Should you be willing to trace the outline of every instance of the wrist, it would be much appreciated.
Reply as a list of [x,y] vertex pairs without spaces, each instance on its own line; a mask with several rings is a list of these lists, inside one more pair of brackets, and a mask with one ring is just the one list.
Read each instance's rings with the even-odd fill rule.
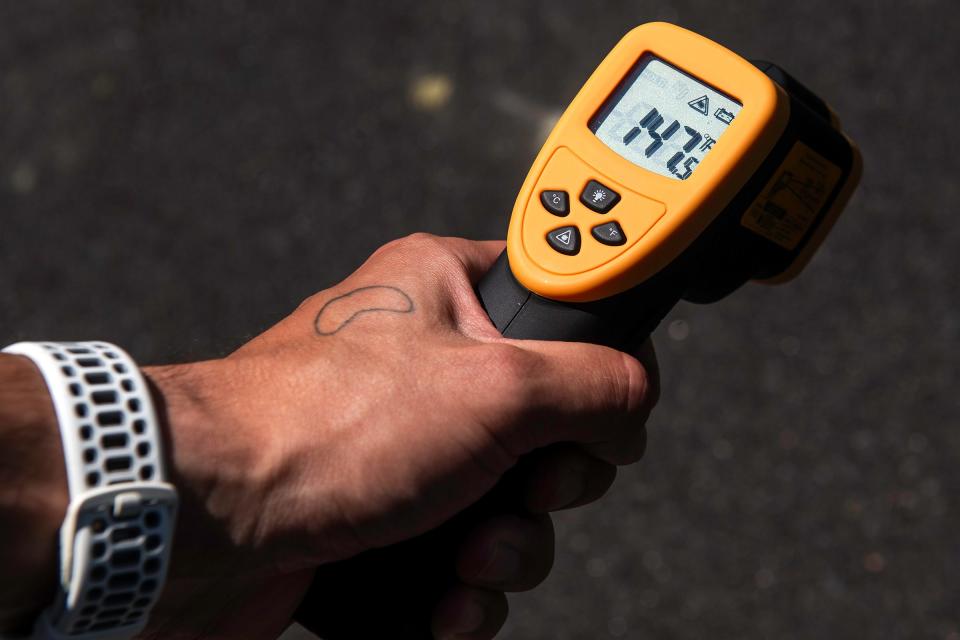
[[177,577],[208,576],[236,570],[247,549],[256,545],[257,523],[256,510],[262,490],[257,480],[260,454],[255,432],[228,418],[229,392],[224,390],[230,379],[225,370],[229,365],[224,359],[188,364],[146,367],[142,371],[150,386],[165,442],[170,482],[178,488],[180,507],[170,575]]
[[28,628],[36,616],[54,597],[58,572],[57,533],[64,517],[69,499],[58,424],[43,376],[28,358],[0,354],[0,428],[4,445],[0,451],[0,573],[0,629]]
[[[146,368],[144,373],[154,388],[155,403],[167,441],[168,469],[181,497],[180,514],[171,570],[173,575],[199,578],[244,572],[251,575],[286,573],[355,555],[366,548],[358,539],[342,506],[344,483],[342,446],[319,419],[309,426],[314,448],[290,446],[298,440],[299,416],[281,401],[283,389],[258,366],[257,357],[241,356],[189,364]],[[305,387],[300,393],[319,395],[317,388]],[[309,488],[302,484],[309,477]]]

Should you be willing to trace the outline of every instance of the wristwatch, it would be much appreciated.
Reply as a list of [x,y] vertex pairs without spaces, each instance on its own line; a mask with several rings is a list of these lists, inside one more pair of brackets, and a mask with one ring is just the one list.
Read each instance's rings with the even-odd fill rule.
[[161,592],[168,568],[178,501],[175,488],[167,482],[157,417],[146,381],[129,355],[117,346],[104,342],[21,342],[6,347],[2,352],[28,357],[38,367],[49,390],[59,425],[67,473],[70,501],[59,535],[60,576],[57,597],[35,622],[32,637],[39,640],[119,640],[133,637],[145,627],[150,611]]

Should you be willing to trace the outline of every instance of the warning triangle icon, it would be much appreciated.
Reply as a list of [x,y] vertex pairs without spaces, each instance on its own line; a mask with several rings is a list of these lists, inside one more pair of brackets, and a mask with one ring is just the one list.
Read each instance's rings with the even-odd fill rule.
[[569,245],[572,240],[572,230],[568,230],[556,236],[557,241],[558,241],[565,245]]
[[689,102],[688,104],[690,107],[706,116],[709,115],[709,98],[705,95]]

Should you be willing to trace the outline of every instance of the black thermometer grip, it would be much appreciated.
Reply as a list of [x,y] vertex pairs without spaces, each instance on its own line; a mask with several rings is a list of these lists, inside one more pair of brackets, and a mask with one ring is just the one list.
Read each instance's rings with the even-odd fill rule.
[[516,280],[510,268],[507,253],[503,252],[491,269],[479,283],[477,291],[481,303],[497,329],[507,338],[583,342],[604,345],[628,352],[636,350],[650,334],[683,294],[685,279],[680,277],[682,265],[666,269],[644,283],[624,293],[593,302],[583,303],[558,302],[532,293]]
[[[349,560],[321,567],[295,619],[325,640],[352,640],[362,638],[389,638],[397,640],[431,640],[430,622],[433,608],[445,591],[455,583],[454,565],[457,547],[471,529],[484,520],[503,513],[522,513],[520,478],[524,475],[525,460],[521,460],[486,496],[437,529],[391,547],[369,551]],[[478,297],[497,329],[508,338],[590,342],[629,351],[640,345],[679,298],[682,291],[676,278],[659,276],[625,294],[594,303],[576,304],[555,302],[527,291],[513,276],[505,251],[477,287]]]

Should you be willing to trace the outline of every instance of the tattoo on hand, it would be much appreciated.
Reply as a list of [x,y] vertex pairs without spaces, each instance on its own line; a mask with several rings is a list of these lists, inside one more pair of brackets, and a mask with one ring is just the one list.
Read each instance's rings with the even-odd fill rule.
[[416,309],[411,297],[400,289],[392,286],[376,285],[358,288],[327,301],[317,314],[313,325],[318,336],[328,336],[336,334],[360,316],[371,313],[379,313],[410,314]]

